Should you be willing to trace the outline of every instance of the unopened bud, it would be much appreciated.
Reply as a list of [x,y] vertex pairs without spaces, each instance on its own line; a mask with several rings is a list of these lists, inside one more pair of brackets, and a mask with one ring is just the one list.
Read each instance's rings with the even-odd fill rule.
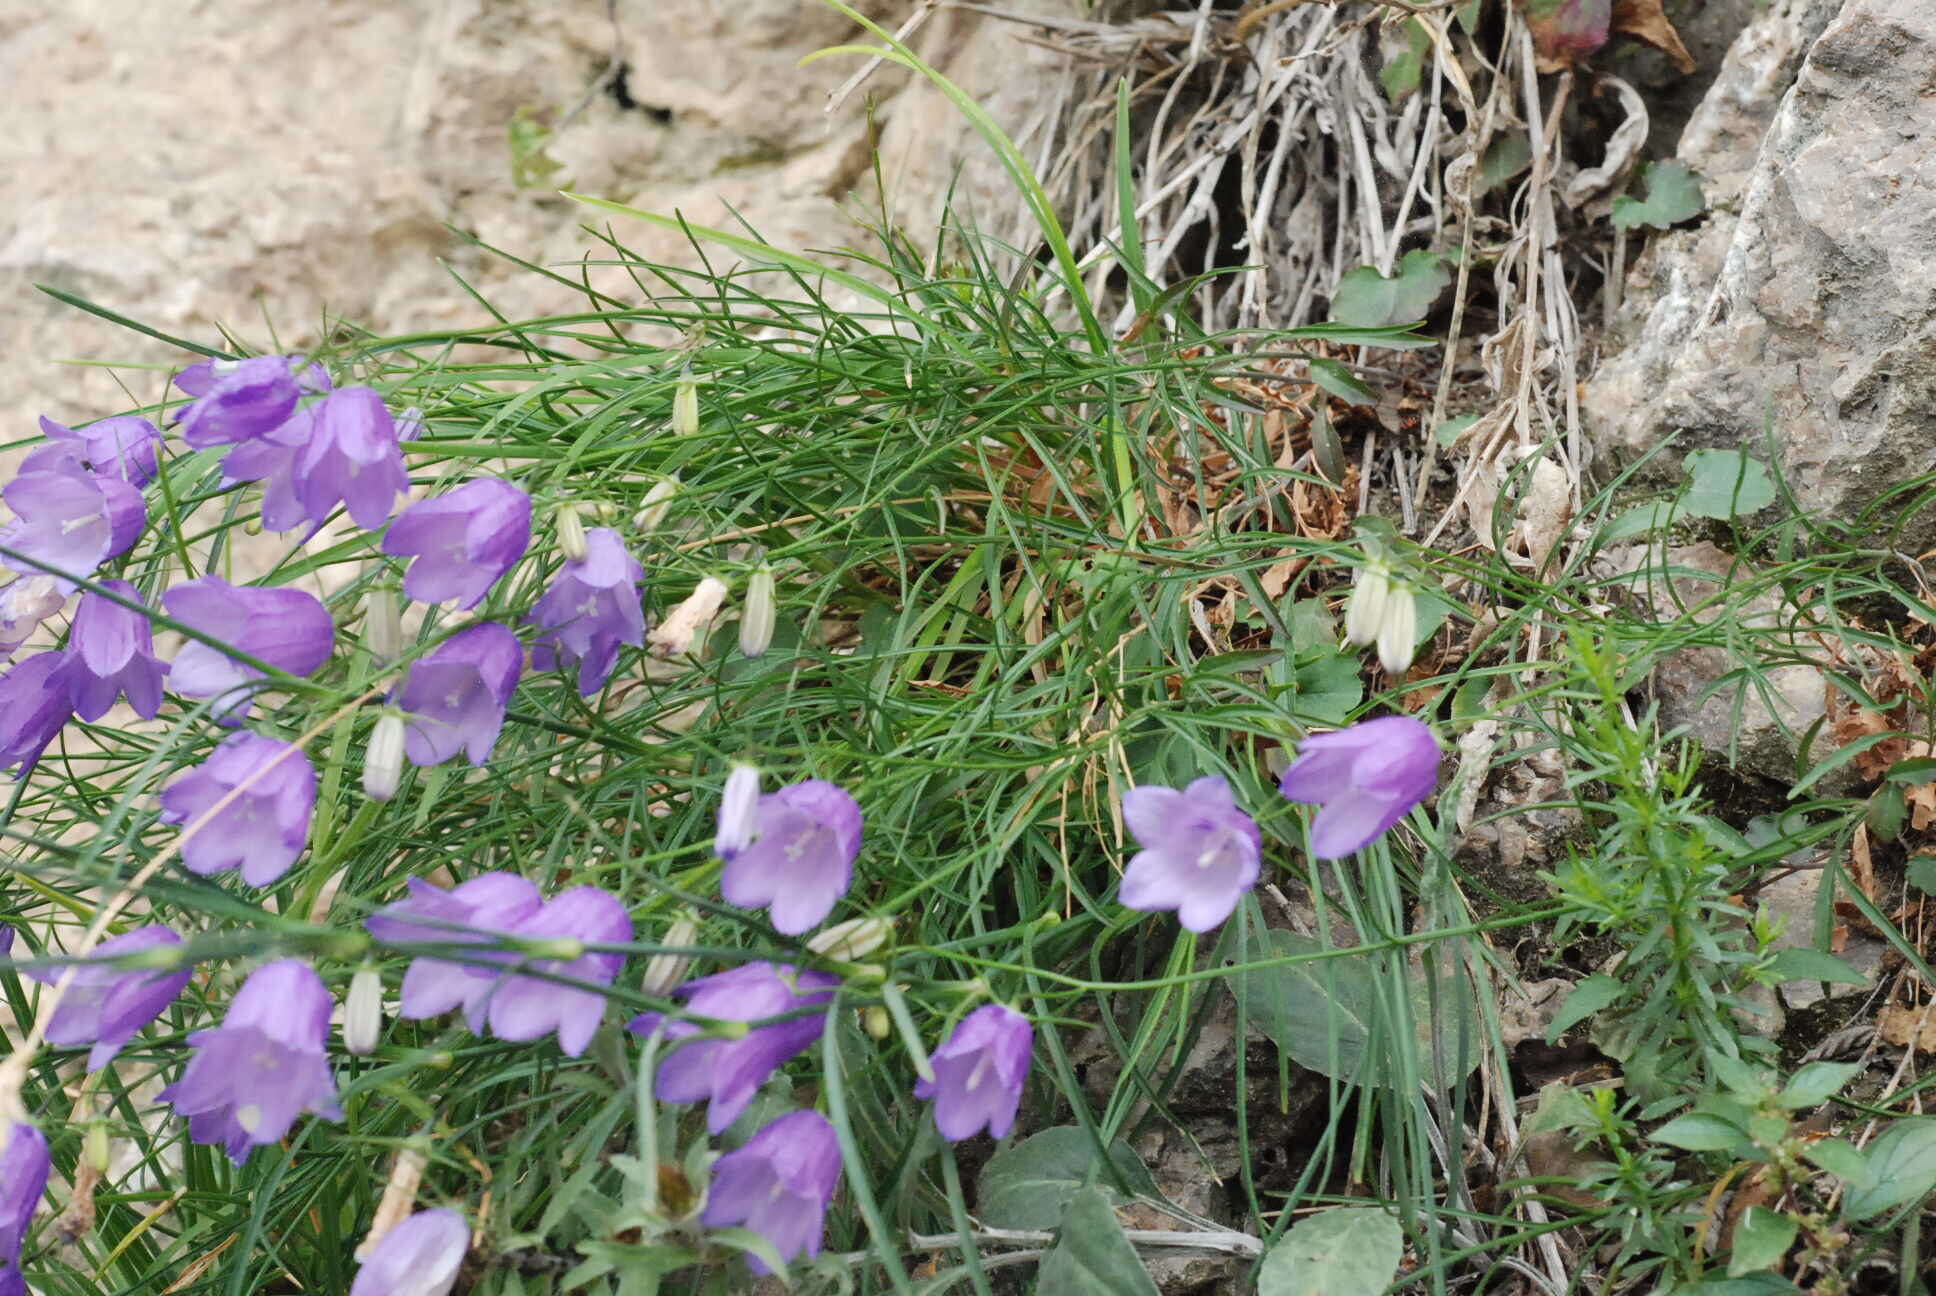
[[755,658],[762,656],[771,645],[777,619],[775,579],[770,565],[763,563],[754,570],[750,579],[739,629],[739,648],[744,657]]
[[365,794],[374,801],[386,802],[394,798],[400,781],[404,754],[405,726],[402,717],[394,712],[386,712],[379,719],[367,745],[362,784]]
[[872,1005],[862,1010],[861,1023],[864,1030],[875,1041],[886,1041],[893,1033],[892,1020],[887,1010],[881,1005]]
[[634,528],[644,535],[652,534],[662,523],[672,500],[681,487],[681,482],[676,474],[659,481],[648,490],[632,520]]
[[394,592],[385,588],[378,588],[367,594],[364,605],[364,645],[379,665],[387,665],[399,659],[402,654],[402,632],[399,602]]
[[582,562],[587,556],[587,538],[581,514],[575,505],[568,504],[560,507],[555,514],[555,529],[559,550],[569,562]]
[[1415,652],[1417,632],[1416,601],[1411,590],[1402,583],[1393,582],[1386,596],[1385,608],[1376,642],[1379,659],[1386,672],[1393,676],[1400,676],[1411,666]]
[[354,1056],[366,1056],[374,1052],[382,1034],[383,1022],[383,986],[380,974],[374,967],[364,966],[354,974],[345,1001],[341,1034],[344,1049]]
[[758,834],[758,810],[760,795],[760,773],[756,766],[735,763],[727,779],[718,816],[714,853],[722,858],[729,859],[752,844]]
[[96,1121],[89,1124],[84,1139],[83,1162],[97,1173],[105,1175],[110,1165],[110,1144],[107,1126],[102,1122]]
[[825,929],[808,942],[809,951],[834,961],[850,963],[858,962],[883,946],[893,933],[893,922],[885,917],[872,916],[847,920]]
[[1400,675],[1410,667],[1414,653],[1417,623],[1415,597],[1409,587],[1399,580],[1382,561],[1373,560],[1359,570],[1346,606],[1345,627],[1347,642],[1358,647],[1376,645],[1380,663],[1389,674]]
[[689,366],[682,373],[675,385],[672,426],[675,435],[684,437],[696,434],[699,429],[699,410],[697,392],[698,384]]
[[1389,572],[1381,562],[1372,562],[1358,569],[1345,610],[1345,630],[1347,642],[1356,647],[1369,646],[1376,642],[1384,605],[1390,587]]
[[646,638],[654,655],[664,658],[683,656],[689,653],[699,632],[708,626],[724,601],[729,588],[716,577],[705,577],[683,602],[673,609]]
[[[641,985],[643,993],[654,996],[663,996],[683,981],[691,962],[691,955],[668,951],[655,955],[648,961]],[[698,923],[688,915],[683,915],[668,929],[662,943],[673,949],[691,946],[698,936]]]

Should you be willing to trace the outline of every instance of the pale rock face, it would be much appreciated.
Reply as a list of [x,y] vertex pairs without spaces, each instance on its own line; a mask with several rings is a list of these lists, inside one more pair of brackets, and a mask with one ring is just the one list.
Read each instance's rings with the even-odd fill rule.
[[[1762,446],[1771,427],[1773,457],[1805,506],[1846,521],[1893,486],[1936,468],[1936,96],[1936,6],[1914,0],[1780,0],[1739,36],[1720,78],[1683,137],[1682,158],[1709,177],[1714,210],[1701,226],[1659,239],[1628,279],[1640,318],[1635,340],[1589,383],[1581,405],[1603,455],[1652,450],[1678,431],[1677,452],[1701,446]],[[1917,549],[1936,536],[1936,512],[1908,518],[1902,544]]]
[[[581,298],[484,253],[444,227],[446,222],[534,262],[564,264],[609,252],[577,227],[606,220],[546,190],[514,187],[506,132],[521,107],[555,122],[582,102],[548,147],[562,167],[551,183],[706,224],[730,225],[734,208],[770,242],[797,250],[865,244],[842,204],[872,211],[867,100],[874,98],[892,210],[919,237],[930,230],[953,172],[990,225],[1011,221],[1015,204],[989,153],[936,91],[885,65],[830,115],[827,96],[862,65],[853,55],[798,66],[815,49],[873,38],[816,0],[617,0],[615,31],[603,0],[340,0],[325,6],[246,0],[159,5],[142,0],[85,0],[0,14],[0,83],[8,86],[8,127],[0,136],[0,335],[12,362],[0,373],[0,400],[18,437],[31,434],[36,412],[77,423],[162,397],[168,371],[77,369],[55,361],[76,358],[185,364],[181,351],[86,316],[33,290],[36,281],[72,291],[175,335],[217,343],[219,322],[256,346],[295,349],[314,342],[337,316],[384,333],[462,325],[480,317],[453,270],[513,317],[577,308]],[[914,43],[1014,130],[1027,124],[1056,85],[1057,57],[1017,39],[1026,28],[939,10]],[[641,256],[690,266],[697,259],[679,236],[613,220],[614,230]],[[857,7],[891,29],[910,9],[898,0],[866,0]],[[627,65],[628,108],[599,84],[614,55]],[[613,268],[592,279],[629,300],[638,291]],[[1030,0],[1019,11],[1073,12],[1074,0]]]

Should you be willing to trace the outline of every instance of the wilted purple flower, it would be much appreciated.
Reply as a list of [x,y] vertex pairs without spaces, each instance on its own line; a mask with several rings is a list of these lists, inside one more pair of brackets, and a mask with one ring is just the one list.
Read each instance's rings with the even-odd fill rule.
[[[44,1034],[48,1043],[62,1048],[93,1044],[87,1063],[89,1071],[99,1070],[144,1027],[171,1004],[192,976],[192,967],[171,968],[156,966],[121,968],[113,965],[116,958],[163,946],[180,947],[182,937],[166,926],[150,925],[104,942],[95,949],[92,959],[77,968]],[[47,966],[24,969],[30,978],[52,985],[66,975],[66,967]]]
[[[292,674],[305,676],[320,668],[332,649],[334,627],[328,612],[317,598],[301,590],[232,585],[217,575],[209,575],[170,587],[161,598],[167,613],[189,627]],[[179,651],[171,668],[170,685],[180,696],[229,698],[218,706],[218,720],[238,724],[252,706],[252,699],[238,692],[264,673],[207,644],[192,640]]]
[[460,631],[412,665],[396,701],[409,715],[405,752],[412,763],[421,766],[437,765],[463,750],[473,765],[483,765],[496,741],[522,668],[523,651],[513,632],[497,623],[483,622]]
[[[755,1027],[736,1039],[704,1038],[676,1045],[659,1066],[655,1082],[656,1097],[671,1102],[709,1100],[708,1129],[715,1134],[730,1126],[774,1069],[815,1043],[823,1033],[827,1014],[823,1011]],[[687,1012],[693,1017],[742,1022],[760,1021],[827,1004],[839,979],[827,972],[799,971],[790,965],[755,962],[685,983],[674,992],[687,1000]],[[662,1028],[667,1040],[675,1042],[701,1034],[703,1028],[691,1021],[670,1021],[655,1012],[634,1017],[626,1029],[644,1036]]]
[[68,428],[42,415],[38,424],[50,443],[32,451],[22,460],[19,471],[81,472],[116,477],[138,488],[154,478],[158,469],[157,447],[162,435],[152,422],[139,416],[119,416],[102,419],[82,429]]
[[394,1226],[363,1260],[349,1296],[445,1296],[452,1289],[470,1244],[470,1231],[462,1216],[451,1209],[418,1211]]
[[958,1024],[945,1044],[928,1059],[934,1078],[917,1082],[915,1097],[933,1100],[936,1126],[949,1142],[966,1139],[984,1128],[995,1138],[1006,1137],[1015,1122],[1030,1061],[1033,1033],[1029,1018],[1004,1005],[990,1004],[975,1010]]
[[33,635],[40,625],[65,605],[66,597],[55,578],[44,574],[20,575],[0,590],[0,661],[6,660]]
[[1122,904],[1138,910],[1176,909],[1181,926],[1196,933],[1209,930],[1226,920],[1244,893],[1256,884],[1260,871],[1262,837],[1254,821],[1237,806],[1228,785],[1221,777],[1208,776],[1194,780],[1184,791],[1156,785],[1137,786],[1123,796],[1124,819],[1144,849],[1130,859],[1117,896]]
[[727,863],[720,880],[722,894],[730,903],[749,908],[770,906],[769,916],[776,930],[789,935],[801,933],[820,923],[848,888],[862,838],[862,814],[850,794],[828,781],[809,779],[759,797],[753,842],[720,852]]
[[65,672],[65,654],[50,650],[33,655],[0,675],[0,769],[19,763],[18,778],[27,775],[72,714]]
[[277,1142],[286,1135],[298,1115],[309,1111],[335,1121],[344,1118],[335,1103],[335,1085],[323,1050],[333,1003],[319,976],[302,960],[286,959],[264,965],[249,976],[235,997],[221,1027],[188,1036],[194,1053],[180,1079],[156,1095],[189,1118],[191,1139],[199,1143],[222,1143],[237,1166],[245,1160],[253,1146]]
[[335,391],[310,408],[311,422],[308,438],[296,463],[297,490],[309,521],[320,524],[340,502],[358,525],[368,530],[381,526],[390,517],[397,495],[409,488],[394,419],[379,393],[366,386],[352,386]]
[[210,360],[191,366],[175,377],[175,385],[196,399],[176,414],[186,444],[195,449],[243,442],[276,430],[291,415],[304,392],[327,392],[331,384],[319,365],[305,364],[300,356],[269,356],[234,360]]
[[0,556],[0,561],[26,574],[43,573],[54,577],[58,591],[66,595],[76,588],[75,581],[89,576],[101,563],[126,551],[139,536],[147,517],[141,492],[121,479],[78,472],[23,471],[4,487],[4,500],[18,518],[0,529],[0,545],[16,552]]
[[515,952],[478,948],[499,944],[539,910],[543,902],[538,888],[526,879],[506,872],[488,872],[446,891],[418,878],[408,879],[409,898],[388,905],[366,919],[366,928],[374,938],[387,944],[449,944],[463,951],[464,962],[422,955],[414,959],[403,980],[399,1016],[408,1019],[424,1019],[461,1007],[472,1032],[482,1034],[486,1025],[489,999],[499,979],[501,966],[516,959]]
[[[67,682],[74,709],[83,720],[94,721],[107,712],[118,695],[125,695],[132,709],[143,718],[152,718],[160,707],[162,678],[169,668],[154,655],[151,625],[145,616],[91,590],[82,597],[72,622],[67,647]],[[100,586],[140,606],[140,593],[124,580],[101,581]]]
[[1359,723],[1334,732],[1312,735],[1300,743],[1299,756],[1283,773],[1279,789],[1288,800],[1321,805],[1311,827],[1311,850],[1320,859],[1339,859],[1369,845],[1432,792],[1437,780],[1439,748],[1428,726],[1410,716],[1394,715]]
[[[702,1223],[709,1228],[742,1226],[766,1238],[783,1261],[819,1255],[822,1246],[825,1214],[841,1174],[841,1157],[837,1135],[830,1123],[816,1111],[796,1111],[767,1124],[740,1148],[725,1154],[714,1163]],[[756,1273],[771,1273],[770,1267],[749,1252],[747,1262]]]
[[44,1192],[50,1172],[49,1148],[44,1135],[32,1125],[17,1121],[10,1126],[4,1148],[0,1150],[0,1296],[28,1296],[25,1281],[18,1267],[28,1226]]
[[[546,979],[509,971],[490,994],[487,1010],[491,1033],[502,1040],[529,1041],[556,1031],[560,1049],[571,1057],[582,1053],[596,1031],[605,1010],[605,997],[596,991],[563,984],[554,977],[602,986],[609,985],[626,959],[621,952],[581,952],[568,960],[534,960],[527,967],[545,975]],[[561,893],[515,926],[515,934],[523,940],[557,942],[569,946],[582,942],[613,944],[630,941],[634,930],[622,902],[596,886],[579,886]]]
[[581,560],[568,561],[548,591],[534,606],[527,622],[544,628],[533,649],[533,664],[542,671],[578,662],[580,696],[594,694],[610,676],[620,644],[642,645],[644,634],[644,619],[638,589],[644,578],[643,567],[626,551],[617,533],[609,528],[593,528],[586,532],[587,555]]
[[[180,853],[185,867],[202,876],[240,867],[245,884],[265,887],[286,873],[306,844],[316,797],[317,779],[308,757],[291,743],[243,732],[229,737],[199,766],[169,783],[160,793],[162,823],[189,825],[191,831]],[[216,803],[245,782],[246,788],[204,824],[202,818]]]
[[473,608],[525,553],[530,539],[532,506],[529,494],[514,485],[491,477],[472,481],[445,494],[408,505],[388,530],[381,545],[384,552],[393,556],[417,556],[404,577],[405,595],[424,604],[453,600],[463,609]]

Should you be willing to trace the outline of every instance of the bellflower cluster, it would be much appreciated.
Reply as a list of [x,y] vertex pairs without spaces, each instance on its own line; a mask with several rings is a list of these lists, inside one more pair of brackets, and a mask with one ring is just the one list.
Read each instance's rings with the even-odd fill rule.
[[1439,748],[1428,726],[1410,716],[1393,715],[1362,722],[1334,732],[1312,735],[1300,744],[1298,758],[1284,771],[1279,788],[1286,800],[1321,805],[1311,825],[1311,850],[1320,859],[1338,859],[1360,850],[1386,832],[1432,791],[1437,779]]
[[[798,1111],[780,1117],[763,1127],[741,1147],[720,1157],[712,1166],[712,1180],[701,1222],[711,1228],[742,1226],[768,1239],[783,1261],[819,1255],[822,1246],[825,1214],[841,1175],[841,1158],[837,1135],[830,1123],[816,1111]],[[772,1272],[764,1262],[749,1253],[747,1262],[756,1274]]]
[[292,416],[302,395],[327,392],[331,383],[322,368],[297,356],[266,355],[239,360],[215,359],[189,366],[174,378],[175,386],[195,399],[175,415],[185,442],[194,449],[241,444],[276,431]]
[[[312,595],[300,590],[232,585],[219,576],[207,575],[171,586],[162,596],[163,606],[172,617],[195,630],[291,674],[306,677],[325,663],[333,647],[334,625],[326,608]],[[206,643],[192,641],[184,645],[171,666],[170,687],[184,698],[217,698],[218,720],[239,724],[252,707],[253,698],[241,691],[264,676],[263,672]]]
[[460,609],[474,608],[524,554],[530,541],[532,510],[530,495],[516,486],[495,478],[476,479],[440,496],[408,505],[388,530],[381,545],[386,555],[415,557],[404,578],[405,595],[425,604],[454,600]]
[[423,1019],[461,1008],[473,1033],[482,1035],[486,1028],[489,997],[496,986],[502,965],[515,959],[515,953],[489,948],[510,939],[519,924],[536,914],[544,902],[536,885],[517,875],[493,871],[468,880],[447,891],[419,878],[408,879],[409,898],[386,906],[366,920],[365,927],[376,940],[392,945],[441,944],[450,946],[462,957],[449,959],[423,954],[414,958],[403,980],[400,1015],[407,1019]]
[[1238,807],[1227,782],[1218,776],[1195,779],[1183,790],[1147,784],[1127,791],[1122,800],[1124,820],[1144,848],[1131,859],[1122,879],[1118,900],[1129,908],[1143,910],[1176,909],[1181,926],[1193,932],[1205,932],[1223,923],[1260,876],[1262,839],[1256,823]]
[[52,1168],[46,1137],[34,1126],[21,1122],[12,1123],[4,1149],[0,1149],[0,1296],[27,1296],[28,1291],[19,1264],[28,1226],[44,1192]]
[[[66,681],[74,711],[85,721],[95,721],[105,714],[119,696],[124,696],[135,713],[145,719],[154,717],[161,703],[163,675],[170,669],[154,654],[151,624],[147,617],[98,593],[90,592],[82,596],[72,622],[66,650]],[[143,604],[138,590],[123,580],[100,581],[101,587],[137,605]]]
[[[181,850],[182,863],[193,872],[206,875],[239,867],[245,884],[266,887],[288,871],[306,843],[316,799],[317,778],[309,758],[291,743],[246,733],[230,736],[200,765],[166,785],[160,794],[162,823],[197,825]],[[240,786],[244,790],[204,823],[203,819],[215,804]]]
[[851,795],[828,781],[809,779],[758,796],[757,771],[746,774],[742,765],[730,776],[714,848],[727,862],[719,883],[723,897],[744,908],[768,907],[773,926],[783,934],[798,935],[823,921],[850,885],[862,835],[862,813]]
[[251,974],[237,994],[220,1028],[197,1032],[188,1037],[193,1053],[180,1079],[157,1095],[189,1119],[191,1139],[199,1143],[221,1143],[239,1167],[255,1146],[281,1141],[301,1113],[312,1112],[334,1121],[344,1118],[335,1103],[335,1086],[324,1051],[333,1002],[317,974],[302,960],[287,959],[267,964]]
[[523,651],[512,631],[495,623],[482,622],[463,629],[412,665],[396,701],[409,715],[405,751],[413,765],[437,766],[462,750],[473,765],[483,766],[496,742],[522,669]]
[[984,1129],[994,1138],[1006,1137],[1014,1124],[1031,1060],[1033,1033],[1029,1018],[1004,1005],[990,1004],[977,1009],[961,1021],[943,1045],[928,1060],[934,1079],[917,1082],[915,1097],[933,1100],[937,1128],[948,1141],[961,1141]]
[[453,1288],[470,1243],[470,1231],[462,1216],[452,1209],[418,1211],[394,1226],[364,1259],[348,1296],[446,1296]]
[[362,529],[376,529],[389,519],[397,496],[409,488],[395,421],[379,394],[365,385],[337,389],[309,409],[310,433],[295,463],[295,486],[307,521],[320,525],[340,503]]
[[[152,924],[106,941],[95,948],[92,959],[77,968],[44,1034],[48,1043],[60,1047],[92,1046],[87,1063],[88,1071],[97,1071],[145,1026],[172,1004],[193,975],[190,966],[176,969],[152,966],[123,969],[113,965],[118,958],[164,947],[179,948],[183,938],[166,926]],[[25,968],[28,977],[46,984],[56,984],[68,971],[62,966]]]
[[644,579],[643,567],[626,551],[618,534],[608,527],[587,530],[585,557],[567,561],[552,585],[533,607],[526,622],[542,628],[533,650],[533,666],[541,671],[577,665],[580,696],[596,693],[610,677],[619,645],[642,646],[646,630],[639,589]]

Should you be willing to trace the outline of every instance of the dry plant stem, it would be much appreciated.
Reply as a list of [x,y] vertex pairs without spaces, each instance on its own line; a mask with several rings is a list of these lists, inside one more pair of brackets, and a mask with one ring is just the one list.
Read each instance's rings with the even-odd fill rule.
[[305,731],[287,748],[229,790],[131,878],[95,915],[70,963],[40,1001],[34,1024],[25,1038],[0,1066],[0,1154],[4,1154],[14,1124],[27,1118],[20,1096],[30,1067],[41,1046],[51,1019],[81,968],[80,960],[89,955],[112,924],[160,869],[175,858],[191,838],[292,754],[300,751],[370,699],[387,690],[393,670],[382,675],[370,688]]
[[[1155,1250],[1196,1250],[1256,1258],[1264,1254],[1261,1239],[1238,1231],[1195,1231],[1124,1229],[1123,1234],[1133,1246]],[[1046,1247],[1055,1241],[1055,1232],[1043,1230],[985,1229],[967,1235],[978,1245]],[[936,1250],[958,1246],[961,1239],[954,1235],[926,1235],[909,1232],[907,1240],[912,1250]]]
[[[852,75],[829,95],[824,111],[829,114],[837,110],[853,92],[873,74],[885,60],[877,56],[868,60]],[[896,41],[905,44],[932,15],[940,0],[920,0],[919,6],[895,33]]]

